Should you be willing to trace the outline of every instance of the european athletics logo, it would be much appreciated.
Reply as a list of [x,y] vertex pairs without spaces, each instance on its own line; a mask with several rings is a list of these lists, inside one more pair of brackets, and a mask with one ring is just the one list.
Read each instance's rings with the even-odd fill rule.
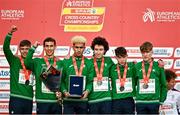
[[149,8],[147,8],[147,12],[144,12],[143,19],[144,22],[147,22],[148,20],[148,19],[152,22],[156,21],[155,20],[155,12],[153,11]]

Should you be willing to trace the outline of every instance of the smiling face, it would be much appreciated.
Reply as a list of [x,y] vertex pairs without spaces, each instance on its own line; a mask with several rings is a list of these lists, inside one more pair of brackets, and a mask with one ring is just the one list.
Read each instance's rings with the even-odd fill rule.
[[27,56],[28,51],[30,47],[31,46],[20,46],[19,49],[20,53],[23,59],[24,58]]
[[73,44],[74,56],[77,57],[82,57],[83,55],[83,53],[85,49],[85,43],[75,43]]
[[44,46],[44,50],[46,54],[46,56],[50,57],[54,56],[54,52],[56,48],[56,46],[54,42],[50,41],[46,42],[45,42]]
[[95,45],[94,48],[94,57],[98,58],[102,58],[105,52],[105,50],[103,45]]

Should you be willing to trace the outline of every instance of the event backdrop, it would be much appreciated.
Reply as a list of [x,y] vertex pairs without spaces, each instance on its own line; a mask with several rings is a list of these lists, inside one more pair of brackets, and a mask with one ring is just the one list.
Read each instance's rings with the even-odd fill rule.
[[[177,82],[180,82],[180,0],[1,0],[0,3],[0,44],[0,113],[8,113],[9,89],[9,79],[10,75],[9,70],[9,66],[4,56],[2,47],[4,39],[11,27],[11,25],[15,25],[18,27],[18,31],[14,33],[11,42],[11,49],[14,54],[19,55],[18,44],[22,39],[28,39],[33,43],[37,41],[41,42],[41,46],[36,50],[35,57],[40,57],[44,54],[42,44],[44,38],[49,37],[56,38],[58,46],[56,50],[55,55],[62,59],[66,56],[73,53],[71,47],[70,39],[76,35],[83,35],[88,39],[86,51],[85,49],[84,55],[90,58],[93,53],[90,47],[92,39],[97,36],[103,36],[109,41],[110,49],[106,55],[114,58],[114,49],[118,46],[123,46],[127,48],[129,57],[128,61],[136,60],[141,61],[141,55],[139,49],[140,44],[146,41],[152,42],[154,46],[153,55],[156,59],[164,59],[166,69],[173,69],[178,75]],[[179,83],[175,86],[180,90],[180,85]],[[35,112],[35,103],[33,111]]]

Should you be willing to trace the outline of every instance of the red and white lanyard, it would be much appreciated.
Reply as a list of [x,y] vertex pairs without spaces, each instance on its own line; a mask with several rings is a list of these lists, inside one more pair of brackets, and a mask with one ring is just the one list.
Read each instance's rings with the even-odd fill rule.
[[26,81],[29,80],[31,72],[32,71],[27,70],[25,66],[24,61],[21,56],[19,57],[23,70],[23,72],[25,76]]
[[80,68],[78,72],[78,69],[76,61],[75,56],[72,56],[74,68],[77,76],[81,76],[82,74],[83,69],[84,65],[84,56],[82,56],[82,58]]
[[146,76],[145,68],[144,64],[145,64],[143,60],[142,62],[142,68],[143,76],[144,84],[148,84],[150,75],[152,70],[153,62],[153,61],[150,62],[150,66],[149,66],[147,75]]
[[[49,60],[48,62],[48,57],[46,56],[44,56],[44,59],[48,68],[49,64],[50,66]],[[54,60],[53,65],[53,67],[56,67],[56,60],[57,60],[55,56],[53,59]]]
[[97,77],[97,80],[100,81],[102,80],[104,67],[104,58],[103,56],[101,64],[100,71],[99,70],[97,64],[96,58],[94,58],[94,65]]
[[121,77],[120,68],[118,64],[117,65],[117,69],[118,77],[120,82],[120,86],[124,86],[126,79],[128,67],[128,64],[126,62],[123,75],[123,78]]

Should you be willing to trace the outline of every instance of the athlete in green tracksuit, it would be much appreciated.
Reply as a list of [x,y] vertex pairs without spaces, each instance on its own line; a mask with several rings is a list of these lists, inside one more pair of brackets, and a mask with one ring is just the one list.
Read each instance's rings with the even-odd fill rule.
[[[16,26],[12,26],[11,31],[7,34],[4,42],[3,49],[5,56],[10,66],[10,91],[9,110],[9,114],[32,114],[33,98],[33,77],[32,72],[26,69],[24,63],[24,58],[26,57],[28,50],[31,46],[31,42],[27,40],[22,40],[19,45],[19,50],[21,55],[19,57],[14,55],[13,54],[10,48],[10,43],[12,36],[12,35],[16,30],[17,32],[17,28]],[[27,106],[24,106],[25,105]]]
[[156,62],[152,57],[152,51],[153,45],[149,42],[145,42],[140,46],[140,50],[142,54],[143,61],[136,64],[135,69],[136,67],[136,82],[137,86],[136,95],[136,108],[137,114],[148,114],[146,113],[153,114],[158,114],[159,110],[159,104],[165,101],[167,93],[166,82],[165,74],[164,69],[161,65],[160,62]]
[[94,56],[91,60],[94,66],[93,66],[95,73],[94,71],[93,82],[93,89],[91,93],[89,95],[89,113],[92,114],[110,114],[111,112],[111,104],[112,99],[111,98],[110,81],[110,69],[113,64],[113,62],[111,58],[109,57],[104,57],[104,54],[108,51],[109,47],[108,43],[105,38],[100,37],[96,37],[92,42],[91,47],[94,51]]
[[49,37],[44,40],[43,45],[46,54],[44,57],[40,58],[36,58],[32,59],[34,53],[37,46],[38,46],[38,42],[35,43],[33,47],[29,49],[29,51],[25,60],[25,65],[31,70],[32,70],[35,75],[36,85],[36,91],[35,93],[37,105],[37,113],[40,114],[50,114],[54,113],[56,114],[60,114],[62,113],[62,109],[61,105],[58,104],[55,92],[50,91],[42,81],[42,80],[40,77],[40,76],[44,70],[44,69],[46,70],[48,66],[53,65],[56,69],[61,70],[63,66],[63,65],[62,61],[57,59],[58,58],[54,56],[54,51],[56,47],[56,42],[53,38]]
[[110,77],[111,75],[112,85],[112,113],[115,114],[134,114],[135,110],[135,105],[133,97],[135,96],[135,73],[134,62],[127,62],[127,59],[128,57],[126,49],[123,47],[119,47],[115,49],[116,58],[118,63],[112,66],[114,67],[111,68]]
[[[87,114],[88,108],[88,103],[87,105],[88,98],[87,98],[92,89],[92,85],[93,69],[92,64],[89,59],[88,59],[83,56],[83,52],[85,48],[86,39],[82,36],[74,36],[72,39],[73,48],[74,52],[73,56],[72,56],[68,59],[64,59],[64,61],[62,83],[61,91],[62,91],[65,97],[64,100],[64,114]],[[84,78],[84,85],[82,97],[78,98],[73,98],[69,88],[70,83],[70,77],[71,75],[75,75],[76,77],[83,76]],[[77,86],[82,85],[79,83],[77,84],[73,84]]]

